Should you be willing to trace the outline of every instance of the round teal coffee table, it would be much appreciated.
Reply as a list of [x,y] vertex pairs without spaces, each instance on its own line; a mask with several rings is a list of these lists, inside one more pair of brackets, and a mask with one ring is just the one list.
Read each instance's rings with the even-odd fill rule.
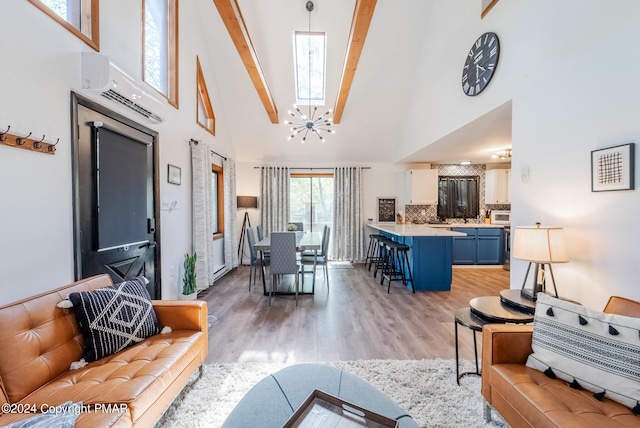
[[223,424],[223,428],[244,428],[248,427],[279,428],[287,421],[313,391],[317,389],[340,398],[353,404],[398,421],[398,426],[402,428],[418,428],[413,418],[382,392],[366,381],[354,375],[335,367],[319,364],[298,364],[283,369],[263,379],[250,390],[235,407]]

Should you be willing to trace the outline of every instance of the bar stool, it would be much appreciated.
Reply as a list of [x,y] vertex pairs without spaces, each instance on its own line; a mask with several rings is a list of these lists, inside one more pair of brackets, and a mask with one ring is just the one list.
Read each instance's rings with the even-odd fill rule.
[[377,251],[374,257],[375,263],[375,267],[373,277],[376,278],[379,269],[384,272],[388,270],[388,258],[387,253],[388,253],[386,245],[388,243],[392,243],[392,240],[383,236],[377,240]]
[[[411,284],[412,292],[415,293],[415,289],[413,280],[412,275],[411,268],[408,257],[409,246],[405,244],[398,244],[396,248],[396,254],[399,261],[401,265],[401,271],[403,272],[404,280],[403,284],[406,286],[409,281]],[[390,283],[389,288],[388,293],[390,289]]]
[[368,262],[368,270],[371,271],[371,265],[376,261],[376,255],[378,247],[378,241],[385,236],[378,234],[372,234],[368,237],[370,238],[369,244],[367,250],[365,261],[366,266]]
[[385,244],[387,261],[386,262],[386,270],[383,270],[383,274],[381,280],[381,285],[383,285],[385,277],[389,281],[388,290],[388,294],[390,291],[391,281],[400,280],[406,286],[408,282],[411,282],[412,290],[415,294],[415,290],[410,266],[407,253],[410,247],[407,245],[391,241]]

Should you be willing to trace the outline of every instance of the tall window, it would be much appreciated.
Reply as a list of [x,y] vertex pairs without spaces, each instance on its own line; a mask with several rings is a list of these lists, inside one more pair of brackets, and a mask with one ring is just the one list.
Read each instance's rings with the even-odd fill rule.
[[198,57],[196,57],[197,63],[196,85],[197,89],[197,104],[196,108],[197,112],[197,123],[209,131],[213,135],[215,136],[215,118],[204,77]]
[[144,60],[143,64],[144,74],[144,81],[163,94],[174,107],[178,108],[178,0],[143,0],[144,11],[143,26],[144,33],[143,46]]
[[224,193],[223,168],[212,163],[212,172],[211,176],[212,184],[211,188],[212,190],[212,195],[211,199],[212,203],[212,207],[211,211],[212,215],[212,230],[214,239],[222,238],[224,233]]
[[291,174],[290,181],[290,209],[289,222],[302,222],[305,231],[314,231],[321,232],[324,225],[332,227],[333,218],[334,183],[333,174]]
[[28,0],[33,4],[51,17],[97,51],[99,51],[99,0]]
[[296,103],[302,105],[325,105],[325,79],[326,45],[326,34],[323,32],[304,32],[296,31],[294,34],[294,59],[296,86]]

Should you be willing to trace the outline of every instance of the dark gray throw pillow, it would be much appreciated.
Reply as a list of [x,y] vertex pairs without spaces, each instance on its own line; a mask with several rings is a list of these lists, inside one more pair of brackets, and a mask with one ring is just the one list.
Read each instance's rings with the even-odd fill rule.
[[146,279],[141,276],[134,279],[88,292],[71,293],[68,298],[72,303],[82,332],[85,340],[85,353],[84,358],[86,362],[91,362],[120,351],[153,335],[160,333],[160,327],[145,285]]

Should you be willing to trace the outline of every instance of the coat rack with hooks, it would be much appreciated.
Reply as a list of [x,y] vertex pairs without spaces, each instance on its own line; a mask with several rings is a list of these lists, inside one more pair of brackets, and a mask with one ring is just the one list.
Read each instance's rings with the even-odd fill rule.
[[25,136],[20,136],[15,134],[9,133],[11,126],[8,126],[6,131],[0,131],[0,144],[12,147],[25,149],[42,153],[54,155],[56,150],[56,146],[59,141],[59,137],[55,143],[50,143],[44,142],[46,135],[43,135],[41,139],[31,138],[32,132]]

